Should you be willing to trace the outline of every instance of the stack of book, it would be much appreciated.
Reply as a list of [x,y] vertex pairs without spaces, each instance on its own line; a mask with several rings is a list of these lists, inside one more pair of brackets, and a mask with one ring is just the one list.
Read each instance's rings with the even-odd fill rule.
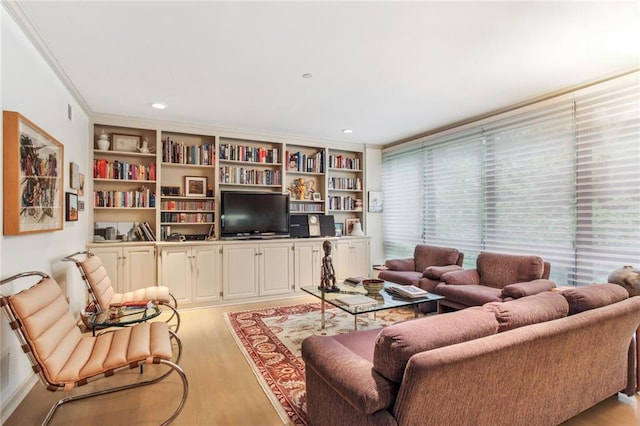
[[419,288],[419,287],[411,285],[389,285],[385,290],[389,293],[398,296],[408,298],[423,298],[428,296],[430,294],[425,290]]
[[370,298],[364,295],[359,294],[357,295],[351,295],[339,297],[335,299],[336,302],[345,306],[362,308],[375,306],[379,303],[374,299]]

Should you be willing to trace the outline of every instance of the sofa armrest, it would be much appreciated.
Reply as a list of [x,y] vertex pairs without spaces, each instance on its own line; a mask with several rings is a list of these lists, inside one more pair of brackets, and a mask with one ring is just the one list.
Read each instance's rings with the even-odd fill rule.
[[393,259],[385,261],[385,266],[389,268],[389,270],[398,271],[415,271],[416,266],[414,258],[408,258],[406,259]]
[[332,338],[323,336],[312,336],[304,340],[302,344],[302,353],[307,369],[313,369],[315,373],[325,381],[327,385],[357,410],[367,415],[383,409],[391,409],[395,401],[399,386],[383,377],[372,369],[372,363],[354,353]]
[[426,268],[423,272],[423,277],[435,280],[439,280],[443,274],[454,271],[459,271],[463,269],[461,266],[455,265],[447,265],[445,266],[430,266]]
[[506,286],[502,289],[502,298],[511,298],[515,299],[540,293],[540,292],[549,291],[556,287],[555,283],[546,279],[538,279],[527,282],[514,283]]
[[480,285],[480,277],[476,269],[468,269],[466,270],[461,270],[444,273],[440,278],[440,279],[447,284],[458,285]]

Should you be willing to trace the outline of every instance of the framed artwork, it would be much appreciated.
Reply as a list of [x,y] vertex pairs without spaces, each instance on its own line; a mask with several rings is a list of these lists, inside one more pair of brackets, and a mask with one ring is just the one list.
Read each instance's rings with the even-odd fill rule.
[[78,200],[78,211],[84,211],[85,209],[85,202],[82,200]]
[[141,141],[141,137],[134,135],[130,135],[112,134],[112,142],[113,150],[118,151],[133,152],[137,152]]
[[193,196],[202,197],[206,196],[207,181],[207,177],[199,177],[185,176],[185,196]]
[[382,192],[378,191],[369,191],[368,196],[368,200],[369,204],[368,207],[368,211],[374,213],[378,213],[383,211],[383,203]]
[[334,224],[335,228],[335,236],[338,237],[342,237],[343,235],[343,224],[341,223],[336,223]]
[[312,197],[313,201],[322,201],[321,194],[318,192],[313,192]]
[[64,146],[50,135],[18,112],[3,111],[3,163],[4,171],[3,204],[4,222],[3,231],[4,235],[17,235],[41,232],[49,232],[63,229],[63,182]]
[[78,189],[80,185],[79,180],[79,166],[78,164],[74,162],[70,162],[70,188],[74,189]]
[[66,201],[65,218],[66,221],[78,221],[78,198],[76,194],[67,192],[65,193],[66,197]]
[[78,189],[78,196],[84,196],[85,175],[83,173],[79,173],[79,185],[77,189]]
[[359,223],[361,221],[357,218],[349,218],[345,220],[345,233],[347,236],[352,235],[353,229],[355,223]]

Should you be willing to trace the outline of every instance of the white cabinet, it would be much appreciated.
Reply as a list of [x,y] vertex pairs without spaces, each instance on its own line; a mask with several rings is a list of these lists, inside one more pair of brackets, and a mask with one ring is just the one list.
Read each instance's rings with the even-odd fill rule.
[[350,238],[346,238],[338,239],[334,244],[332,256],[337,279],[340,282],[349,277],[364,276],[369,276],[370,270],[370,266],[369,240],[366,238]]
[[171,293],[175,296],[179,303],[188,304],[194,304],[214,301],[220,299],[221,265],[221,256],[219,246],[215,245],[192,246],[187,245],[183,246],[161,247],[160,264],[161,284],[170,288]]
[[318,286],[321,280],[321,275],[322,259],[324,255],[322,247],[322,242],[318,241],[310,241],[308,242],[298,242],[294,243],[294,276],[295,288]]
[[293,244],[280,242],[272,244],[257,244],[247,243],[223,245],[223,267],[224,299],[230,299],[291,293],[293,285]]
[[117,292],[124,292],[133,291],[140,288],[156,285],[156,270],[155,247],[150,245],[140,246],[135,245],[117,246],[106,246],[92,247],[89,250],[99,256],[108,273],[114,288]]

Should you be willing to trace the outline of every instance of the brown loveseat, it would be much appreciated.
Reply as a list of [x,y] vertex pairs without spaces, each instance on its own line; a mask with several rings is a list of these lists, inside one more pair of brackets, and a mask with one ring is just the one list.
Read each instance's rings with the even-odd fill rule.
[[632,396],[635,391],[635,371],[633,335],[640,322],[640,297],[629,298],[626,290],[612,284],[595,285],[588,293],[579,288],[559,293],[546,292],[507,302],[493,303],[460,311],[425,317],[396,324],[383,329],[360,331],[334,336],[314,336],[303,340],[302,351],[305,362],[308,419],[311,425],[413,425],[417,424],[478,425],[557,425],[620,391]]
[[439,311],[442,311],[444,307],[454,309],[462,309],[472,306],[480,306],[489,302],[497,302],[510,300],[550,290],[556,287],[554,283],[548,279],[550,272],[550,264],[537,256],[513,255],[498,253],[481,252],[476,259],[476,268],[447,272],[440,276],[440,282],[432,291],[447,298],[438,302]]

